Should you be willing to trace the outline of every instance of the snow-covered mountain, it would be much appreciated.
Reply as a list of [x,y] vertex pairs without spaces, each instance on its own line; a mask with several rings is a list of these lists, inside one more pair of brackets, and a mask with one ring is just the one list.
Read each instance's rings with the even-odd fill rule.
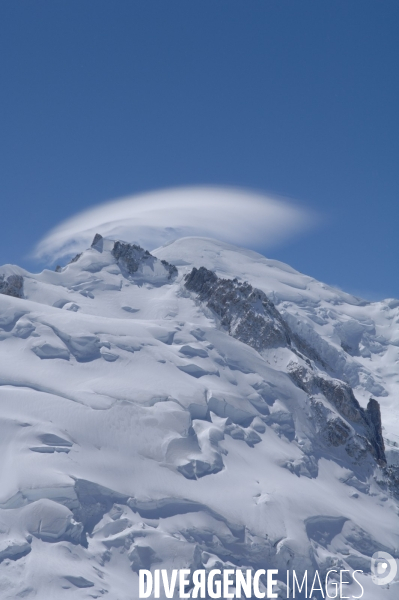
[[[365,598],[394,600],[398,595],[398,584],[380,588],[370,581],[370,557],[379,549],[399,558],[399,372],[399,300],[370,303],[313,280],[286,265],[246,250],[207,238],[183,238],[150,253],[136,245],[95,237],[91,247],[65,266],[35,275],[10,264],[0,268],[0,598],[54,600],[80,598],[137,599],[139,569],[274,568],[323,573],[330,569],[360,569]],[[279,582],[280,598],[286,598],[285,583]]]

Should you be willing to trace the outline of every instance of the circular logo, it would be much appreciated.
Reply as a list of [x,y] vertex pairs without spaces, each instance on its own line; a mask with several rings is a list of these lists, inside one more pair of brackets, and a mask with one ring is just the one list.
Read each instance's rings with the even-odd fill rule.
[[371,561],[371,565],[372,581],[377,585],[385,585],[391,583],[395,579],[397,572],[397,564],[395,559],[388,553],[381,551],[377,551],[372,557]]

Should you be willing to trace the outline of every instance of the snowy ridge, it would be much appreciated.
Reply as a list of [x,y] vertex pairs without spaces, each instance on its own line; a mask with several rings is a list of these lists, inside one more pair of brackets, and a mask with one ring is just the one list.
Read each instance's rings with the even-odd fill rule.
[[[185,286],[188,290],[196,292],[200,301],[205,301],[208,308],[221,318],[220,324],[234,337],[261,352],[272,348],[285,347],[293,352],[311,368],[291,362],[286,367],[297,385],[311,396],[320,392],[348,420],[363,426],[363,436],[356,435],[366,441],[375,457],[381,464],[386,465],[385,449],[382,435],[380,410],[377,400],[370,399],[366,412],[361,408],[350,387],[345,383],[328,379],[315,373],[316,367],[312,366],[311,359],[325,369],[329,367],[307,340],[292,332],[276,308],[263,292],[254,288],[248,283],[241,284],[236,280],[219,279],[213,272],[201,267],[198,271],[195,267],[185,278]],[[350,431],[341,419],[330,419],[325,426],[329,429],[328,439],[335,447],[347,441]],[[351,448],[346,448],[349,454],[355,451],[356,442],[351,438]],[[340,434],[336,435],[339,428]],[[315,414],[312,420],[316,420]]]
[[[364,569],[365,597],[396,599],[397,585],[380,589],[370,581],[370,555],[381,549],[399,558],[397,459],[398,417],[399,301],[368,303],[331,288],[252,252],[204,238],[184,238],[150,253],[135,245],[96,237],[92,246],[64,268],[34,275],[11,265],[0,268],[0,419],[2,456],[0,502],[0,597],[49,599],[106,597],[115,600],[137,599],[139,568],[269,568],[325,571],[332,568]],[[22,298],[8,292],[15,276],[23,285]],[[279,582],[280,598],[286,598],[284,581]]]

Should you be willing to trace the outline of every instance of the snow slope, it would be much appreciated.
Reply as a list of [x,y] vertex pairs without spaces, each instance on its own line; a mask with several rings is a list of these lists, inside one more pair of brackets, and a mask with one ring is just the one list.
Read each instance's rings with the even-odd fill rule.
[[[0,303],[0,449],[0,599],[37,598],[41,600],[104,597],[114,600],[138,599],[138,569],[143,568],[269,568],[325,571],[331,568],[364,569],[365,598],[397,598],[397,584],[381,589],[370,581],[370,557],[376,550],[386,550],[399,559],[398,485],[392,465],[399,463],[395,442],[399,441],[398,376],[399,344],[399,300],[369,303],[327,286],[253,252],[205,238],[184,238],[152,252],[96,237],[93,246],[57,272],[44,271],[36,276],[10,264],[1,268]],[[187,275],[203,266],[217,275],[211,288],[189,288]],[[371,395],[380,402],[386,456],[378,454],[379,416],[375,405],[368,404]],[[286,332],[281,338],[258,335],[272,329]],[[286,598],[284,581],[280,582],[280,597]]]

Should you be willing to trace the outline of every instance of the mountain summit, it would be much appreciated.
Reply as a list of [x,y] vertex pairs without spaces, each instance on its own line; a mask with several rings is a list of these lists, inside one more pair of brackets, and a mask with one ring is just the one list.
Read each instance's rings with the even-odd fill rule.
[[[114,600],[137,599],[139,569],[278,569],[326,573],[332,569],[364,570],[359,577],[367,596],[378,600],[398,598],[397,585],[382,589],[370,581],[371,556],[380,549],[399,559],[399,412],[397,400],[399,392],[399,301],[368,302],[332,288],[251,251],[206,238],[183,238],[149,253],[137,245],[96,235],[90,248],[63,267],[33,275],[11,264],[0,268],[0,407],[2,456],[0,502],[0,598],[39,598],[43,600],[105,597]],[[278,582],[279,598],[286,598],[285,580]]]

